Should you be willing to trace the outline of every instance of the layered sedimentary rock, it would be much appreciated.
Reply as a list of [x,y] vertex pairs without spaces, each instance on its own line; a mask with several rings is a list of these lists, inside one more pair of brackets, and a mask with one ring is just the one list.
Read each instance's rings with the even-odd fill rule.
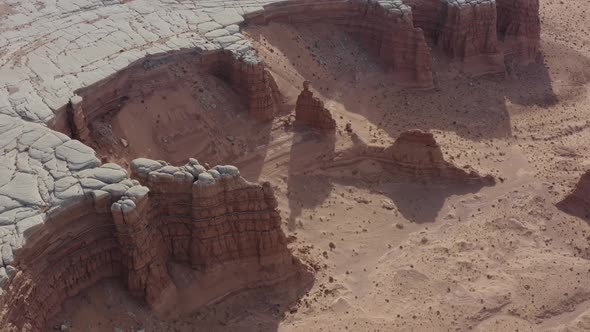
[[58,311],[62,302],[100,279],[108,277],[121,277],[133,295],[143,297],[158,312],[165,314],[165,305],[169,305],[176,295],[176,288],[167,270],[167,263],[171,261],[188,263],[192,268],[202,271],[230,269],[233,265],[247,266],[249,275],[221,292],[217,290],[204,294],[196,294],[204,304],[239,290],[293,278],[309,280],[309,273],[291,254],[286,245],[286,239],[281,230],[276,200],[269,184],[258,185],[245,181],[234,166],[220,166],[207,170],[194,160],[182,167],[174,167],[162,162],[147,160],[137,160],[133,162],[133,172],[146,186],[141,186],[137,180],[129,180],[125,171],[116,165],[110,164],[78,173],[75,178],[87,194],[52,212],[42,226],[30,229],[25,247],[21,248],[12,264],[14,271],[4,286],[5,292],[0,298],[0,325],[8,331],[39,331],[43,329],[46,319]]
[[529,62],[535,60],[539,51],[540,43],[540,29],[539,6],[539,0],[496,0],[497,12],[498,12],[497,27],[498,38],[504,42],[503,49],[506,56],[512,57],[521,62]]
[[404,2],[411,6],[414,17],[414,24],[423,29],[428,40],[450,58],[460,60],[470,65],[478,65],[471,70],[477,73],[500,72],[504,71],[503,57],[498,46],[496,30],[497,14],[495,1],[490,0],[474,1],[446,0],[405,0]]
[[422,179],[440,179],[469,184],[491,185],[495,183],[494,178],[489,175],[483,176],[468,166],[461,168],[445,160],[440,146],[431,133],[418,130],[410,130],[402,133],[392,146],[386,147],[363,145],[358,145],[339,154],[330,166],[337,166],[361,161],[369,159],[377,161],[383,164],[385,170],[395,174],[406,175]]
[[295,24],[302,23],[323,23],[334,24],[349,32],[376,54],[385,63],[391,66],[402,84],[420,87],[429,87],[433,86],[432,69],[432,59],[422,31],[413,25],[411,8],[398,0],[378,1],[353,0],[347,1],[318,1],[307,0],[303,1],[285,1],[266,5],[262,11],[244,15],[247,24],[267,24],[271,22],[279,22]]
[[273,119],[275,111],[276,84],[268,71],[255,55],[250,53],[239,56],[229,51],[215,51],[211,52],[193,50],[173,52],[145,58],[130,65],[125,69],[101,81],[86,88],[77,91],[77,95],[72,99],[68,108],[68,113],[70,128],[55,128],[63,132],[71,133],[73,137],[78,138],[84,142],[90,142],[93,138],[88,129],[93,121],[102,117],[111,117],[121,109],[128,100],[140,100],[151,94],[155,89],[172,89],[182,82],[182,76],[186,73],[179,73],[169,69],[171,65],[183,65],[186,71],[198,75],[210,74],[219,77],[229,84],[244,100],[248,107],[249,115],[254,119],[261,121],[268,121]]
[[297,99],[295,113],[296,111],[296,120],[308,126],[326,130],[334,129],[336,127],[336,123],[329,110],[324,107],[324,103],[318,98],[314,97],[313,93],[309,89],[310,82],[306,80],[303,84],[303,90]]
[[451,0],[404,0],[412,9],[415,26],[423,29],[426,37],[434,45],[453,58],[479,65],[476,72],[502,72],[504,68],[505,57],[510,57],[522,62],[533,60],[538,52],[540,36],[539,9],[539,0],[489,0],[473,1]]
[[483,56],[497,57],[500,61],[498,65],[502,65],[501,57],[499,57],[496,29],[496,12],[495,1],[488,0],[472,2],[467,2],[460,0],[448,0],[443,3],[441,29],[439,37],[438,35],[437,45],[443,49],[446,53],[452,57],[464,60],[472,57]]
[[579,216],[583,218],[590,218],[590,171],[586,171],[581,177],[573,191],[560,202],[556,205],[560,208],[569,213]]

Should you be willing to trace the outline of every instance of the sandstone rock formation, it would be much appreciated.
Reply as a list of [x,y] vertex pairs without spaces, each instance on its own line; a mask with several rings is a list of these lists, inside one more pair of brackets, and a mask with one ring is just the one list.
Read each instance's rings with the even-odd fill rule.
[[440,179],[469,184],[493,185],[495,181],[491,175],[482,176],[468,166],[461,168],[445,160],[440,147],[431,133],[418,130],[410,130],[401,133],[392,146],[386,147],[358,145],[337,155],[330,167],[338,166],[357,162],[369,159],[377,161],[383,164],[385,170],[393,174],[405,175],[422,179]]
[[324,107],[324,103],[318,98],[314,97],[312,92],[309,89],[310,82],[306,80],[303,84],[303,90],[297,99],[295,113],[296,111],[296,120],[311,127],[328,130],[336,128],[336,123],[329,110]]
[[557,205],[558,207],[567,212],[581,217],[586,219],[590,218],[590,171],[586,171],[581,177],[574,190],[567,196],[561,201]]
[[412,7],[415,26],[423,29],[428,40],[441,49],[444,53],[468,63],[479,64],[479,72],[504,72],[505,56],[520,62],[527,62],[535,59],[538,51],[540,36],[539,11],[539,0],[460,1],[456,0],[435,1],[425,0],[405,0],[404,2]]
[[511,57],[520,62],[527,62],[534,61],[538,54],[540,46],[540,29],[539,6],[539,0],[520,0],[516,1],[508,0],[496,0],[497,12],[498,12],[497,25],[498,38],[503,41],[504,45],[503,50],[506,56]]
[[496,13],[495,2],[490,0],[485,1],[469,2],[454,0],[443,1],[443,14],[438,15],[443,20],[440,24],[441,30],[436,44],[443,49],[445,53],[454,58],[465,60],[475,57],[481,57],[483,61],[497,62],[497,71],[503,71],[503,62],[498,50],[496,28]]
[[432,61],[429,48],[421,30],[413,26],[411,8],[400,1],[371,1],[361,0],[339,1],[318,1],[306,0],[304,1],[286,1],[274,3],[265,6],[264,10],[245,15],[246,24],[267,24],[271,22],[298,23],[311,23],[318,22],[338,25],[356,37],[360,41],[364,43],[385,63],[392,67],[401,84],[424,88],[432,87],[433,83],[432,72]]
[[138,100],[146,97],[155,89],[173,88],[178,82],[177,74],[170,70],[170,64],[182,64],[187,68],[194,68],[196,73],[206,73],[214,75],[227,82],[238,94],[242,96],[247,104],[250,116],[259,121],[268,121],[273,119],[275,111],[275,98],[276,92],[275,83],[269,72],[253,53],[247,53],[239,56],[232,52],[219,50],[210,52],[204,51],[180,51],[151,56],[137,61],[131,64],[125,69],[101,81],[86,88],[78,90],[76,96],[72,98],[67,111],[68,121],[57,121],[57,123],[69,124],[70,128],[54,127],[62,132],[71,133],[73,137],[89,143],[94,139],[88,129],[90,124],[100,117],[111,117],[122,108],[126,101],[133,99]]
[[245,16],[246,23],[265,24],[272,22],[282,22],[291,24],[320,22],[338,25],[362,41],[387,64],[391,65],[395,73],[417,87],[429,87],[433,85],[432,74],[432,56],[428,41],[452,59],[456,59],[466,64],[466,68],[477,74],[494,73],[501,73],[505,71],[504,56],[507,55],[522,62],[530,61],[536,57],[540,38],[539,11],[539,0],[483,0],[475,1],[453,0],[377,0],[351,0],[349,1],[287,1],[266,5],[263,11],[252,13]]
[[131,293],[144,298],[158,312],[165,314],[165,305],[173,301],[176,290],[165,265],[170,261],[183,262],[200,271],[221,270],[237,265],[248,268],[249,274],[220,293],[216,290],[200,295],[204,304],[241,289],[270,284],[291,278],[309,281],[309,274],[287,249],[285,236],[281,231],[277,205],[272,189],[268,183],[261,185],[250,183],[239,176],[239,171],[234,166],[219,166],[207,170],[195,160],[182,167],[174,167],[162,162],[147,160],[134,160],[133,173],[145,186],[134,180],[129,180],[125,171],[115,164],[109,164],[79,172],[76,177],[86,194],[68,205],[51,212],[42,227],[31,230],[26,243],[11,264],[13,271],[10,280],[3,280],[5,292],[0,298],[0,324],[8,331],[38,331],[43,329],[46,319],[58,311],[63,301],[99,280],[108,277],[122,277]]

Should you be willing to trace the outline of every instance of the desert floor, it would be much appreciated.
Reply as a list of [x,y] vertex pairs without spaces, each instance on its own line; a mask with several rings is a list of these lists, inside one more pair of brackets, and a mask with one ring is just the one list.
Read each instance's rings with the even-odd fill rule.
[[[199,312],[169,320],[157,319],[144,304],[129,297],[117,280],[108,280],[67,301],[62,312],[52,320],[50,327],[66,324],[76,331],[257,331],[590,331],[590,226],[586,221],[562,212],[555,205],[569,193],[590,164],[590,7],[587,0],[541,0],[542,55],[535,64],[511,70],[506,77],[471,77],[441,57],[435,58],[436,88],[428,92],[405,89],[392,74],[346,34],[326,25],[249,27],[245,29],[274,76],[286,101],[273,124],[259,125],[248,120],[236,96],[213,77],[198,77],[175,91],[161,91],[146,101],[130,103],[113,121],[113,134],[130,142],[127,150],[114,152],[116,162],[144,155],[180,163],[190,156],[203,162],[235,164],[248,181],[271,181],[278,197],[284,228],[295,254],[316,269],[316,281],[305,297],[292,300],[283,289],[259,289],[238,294]],[[357,144],[390,145],[402,131],[416,128],[433,132],[448,160],[497,177],[497,185],[483,188],[446,183],[421,182],[388,176],[378,164],[367,162],[342,167],[330,166],[331,157]],[[327,134],[294,124],[293,108],[304,79],[310,81],[315,95],[323,99],[339,125],[335,133]],[[169,139],[182,142],[172,150],[162,143]],[[342,130],[350,122],[354,133]],[[132,118],[134,126],[120,127]],[[161,128],[178,127],[170,133]]]

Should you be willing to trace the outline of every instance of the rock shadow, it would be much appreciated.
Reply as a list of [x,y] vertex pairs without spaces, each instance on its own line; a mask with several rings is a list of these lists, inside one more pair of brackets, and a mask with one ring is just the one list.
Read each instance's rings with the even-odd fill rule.
[[196,329],[204,331],[277,331],[281,322],[285,319],[288,312],[292,311],[302,294],[310,290],[313,284],[309,284],[304,287],[296,287],[289,285],[266,286],[243,291],[225,298],[200,310],[191,313],[171,320],[162,319],[156,316],[145,302],[134,298],[124,287],[118,279],[104,279],[76,296],[70,298],[65,301],[60,312],[49,320],[47,329],[59,330],[63,324],[73,331],[85,330],[110,332],[114,330],[131,331],[143,330],[148,331],[168,331],[191,332]]
[[[301,216],[304,209],[312,209],[322,204],[332,191],[333,185],[330,179],[314,172],[318,166],[324,160],[330,159],[335,148],[335,131],[325,132],[309,129],[304,126],[296,124],[294,128],[294,135],[290,153],[289,170],[287,182],[287,191],[290,213],[288,221],[288,226],[291,231],[297,227],[297,218]],[[300,158],[305,155],[307,158]]]
[[[395,70],[384,65],[357,40],[337,26],[318,23],[294,24],[271,23],[267,26],[249,26],[244,30],[254,41],[262,41],[274,53],[281,53],[288,61],[284,68],[292,68],[294,75],[311,82],[311,86],[326,100],[326,106],[361,115],[393,137],[405,130],[417,128],[427,130],[435,129],[454,132],[470,140],[477,140],[508,137],[512,136],[512,127],[506,104],[507,100],[518,105],[549,107],[559,101],[551,86],[551,78],[541,56],[537,62],[525,67],[511,67],[508,77],[502,75],[473,77],[463,72],[460,65],[433,51],[433,65],[435,73],[435,89],[424,91],[403,89],[395,81]],[[278,69],[278,64],[270,61],[267,54],[267,66]]]
[[435,221],[440,211],[449,197],[456,195],[460,195],[473,194],[478,192],[484,187],[481,185],[472,185],[440,182],[438,183],[420,183],[420,181],[414,181],[405,178],[404,183],[387,183],[381,186],[380,190],[393,201],[398,210],[403,216],[403,217],[411,222],[420,223],[429,223]]

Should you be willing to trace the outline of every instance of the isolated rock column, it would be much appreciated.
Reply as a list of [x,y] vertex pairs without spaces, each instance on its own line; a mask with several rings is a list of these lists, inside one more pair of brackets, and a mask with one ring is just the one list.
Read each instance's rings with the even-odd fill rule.
[[306,80],[303,84],[303,90],[299,96],[296,103],[296,120],[311,127],[328,130],[336,128],[336,123],[329,110],[324,107],[324,103],[318,98],[314,97],[312,92],[309,90],[310,82]]
[[82,106],[83,98],[77,95],[72,97],[70,101],[71,106],[70,113],[71,111],[72,131],[72,136],[77,139],[83,142],[88,142],[90,135],[90,131],[88,128],[85,115]]

